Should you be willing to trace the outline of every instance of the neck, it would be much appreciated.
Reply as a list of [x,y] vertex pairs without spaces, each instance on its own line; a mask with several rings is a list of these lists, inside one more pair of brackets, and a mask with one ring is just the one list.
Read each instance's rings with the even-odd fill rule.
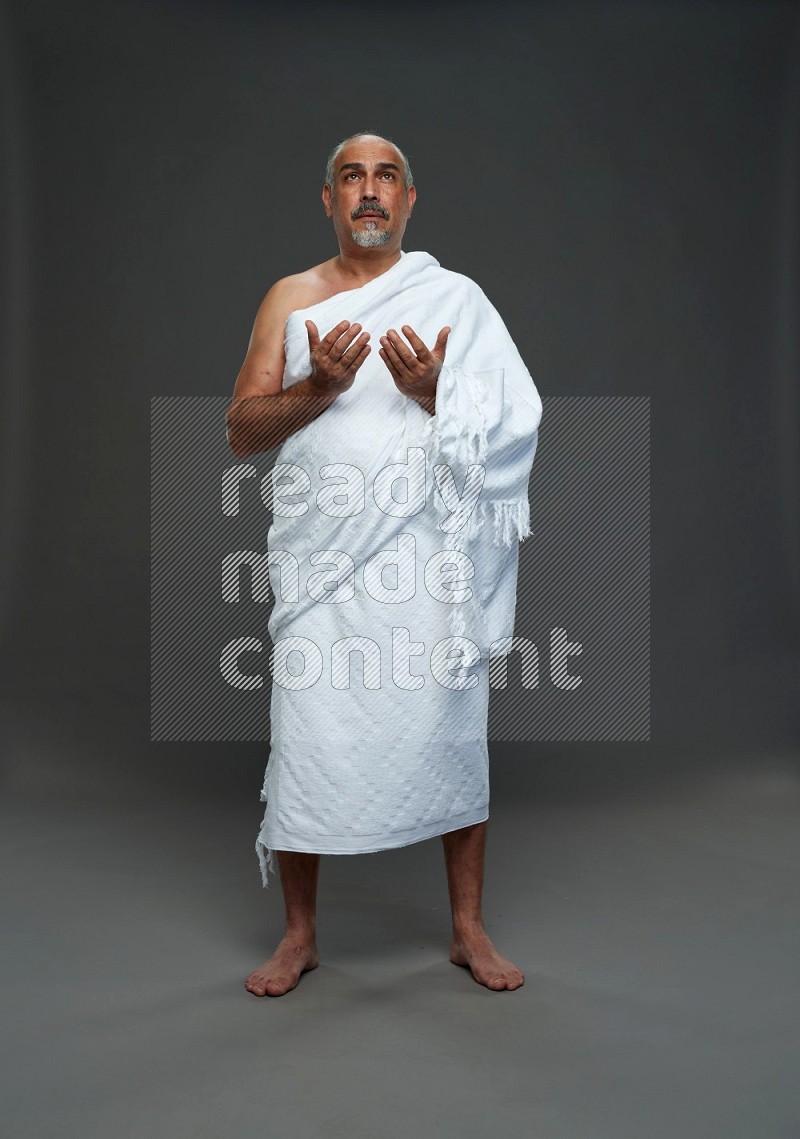
[[340,249],[339,256],[333,259],[333,265],[336,271],[343,279],[363,284],[384,273],[400,260],[402,251],[398,248],[393,250],[377,247],[364,249],[356,247],[355,251],[344,251]]

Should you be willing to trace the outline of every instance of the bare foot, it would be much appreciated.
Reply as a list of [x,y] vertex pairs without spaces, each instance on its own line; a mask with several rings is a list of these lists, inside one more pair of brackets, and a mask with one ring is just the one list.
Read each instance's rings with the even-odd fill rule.
[[282,939],[272,957],[247,977],[245,984],[247,990],[257,996],[280,996],[296,987],[302,973],[316,968],[319,962],[317,948],[314,938],[287,934]]
[[476,981],[492,990],[517,989],[524,984],[524,975],[514,964],[498,953],[484,929],[480,927],[473,930],[463,931],[458,935],[454,933],[451,945],[450,960],[455,964],[468,967]]

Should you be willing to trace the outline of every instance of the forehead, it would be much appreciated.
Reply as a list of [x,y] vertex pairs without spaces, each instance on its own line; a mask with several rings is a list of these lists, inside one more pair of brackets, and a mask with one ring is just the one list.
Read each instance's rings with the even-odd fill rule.
[[402,170],[403,165],[402,160],[396,148],[383,140],[365,138],[352,141],[342,149],[336,159],[335,166],[337,172],[346,162],[359,162],[368,167],[381,162],[393,162]]

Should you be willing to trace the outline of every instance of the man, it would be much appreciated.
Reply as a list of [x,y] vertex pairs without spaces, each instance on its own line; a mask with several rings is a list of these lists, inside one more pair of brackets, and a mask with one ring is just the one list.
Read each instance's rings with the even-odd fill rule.
[[[269,625],[273,640],[272,746],[261,798],[268,804],[256,847],[267,886],[267,856],[277,853],[286,913],[285,933],[273,955],[245,980],[254,995],[284,995],[318,962],[315,910],[320,854],[374,852],[442,834],[452,917],[451,961],[469,968],[475,980],[493,990],[514,990],[524,983],[524,974],[495,948],[484,929],[481,907],[488,798],[488,658],[508,652],[508,636],[487,646],[492,631],[511,634],[518,539],[529,533],[526,488],[542,408],[537,391],[496,312],[473,281],[443,269],[429,254],[402,252],[402,238],[417,197],[407,158],[392,141],[370,133],[349,136],[331,153],[321,198],[339,243],[339,255],[272,285],[259,309],[227,418],[229,444],[238,458],[281,446],[273,477],[274,517],[267,543],[281,574],[270,572],[276,599]],[[290,605],[283,598],[285,570],[309,566],[307,586]],[[335,590],[309,567],[333,562],[343,571],[349,593],[337,579]],[[363,682],[350,687],[350,648],[362,656]],[[410,668],[429,645],[433,680]],[[458,592],[433,571],[461,567]],[[467,524],[434,525],[443,514],[453,520],[466,499]],[[409,489],[404,503],[390,489],[403,474]],[[288,666],[294,648],[304,660],[302,677]],[[395,564],[397,585],[386,585],[386,560]],[[467,658],[459,674],[451,659],[453,646]],[[354,570],[362,570],[365,589],[356,595]],[[419,588],[414,571],[424,566],[426,588]]]

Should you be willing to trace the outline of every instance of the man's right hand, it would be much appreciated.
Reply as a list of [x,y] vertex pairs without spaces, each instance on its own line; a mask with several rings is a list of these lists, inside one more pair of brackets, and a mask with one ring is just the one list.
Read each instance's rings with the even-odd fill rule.
[[305,324],[308,334],[312,371],[309,382],[319,393],[344,392],[352,386],[357,372],[371,350],[368,342],[370,334],[366,331],[358,335],[361,325],[357,323],[351,325],[349,321],[342,321],[321,340],[315,322],[306,319]]

